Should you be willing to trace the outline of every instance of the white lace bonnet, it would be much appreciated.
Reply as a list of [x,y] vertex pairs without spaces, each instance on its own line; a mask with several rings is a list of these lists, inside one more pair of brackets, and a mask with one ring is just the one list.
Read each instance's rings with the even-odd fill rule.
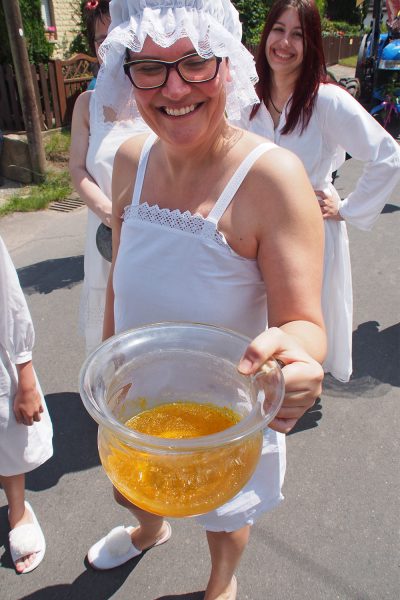
[[102,123],[131,120],[139,114],[134,97],[134,89],[123,70],[126,48],[139,53],[148,34],[159,47],[169,47],[184,36],[189,38],[198,54],[205,58],[212,56],[229,57],[229,63],[232,80],[228,85],[226,110],[229,119],[235,120],[240,118],[241,109],[259,102],[254,88],[257,78],[253,56],[241,43],[242,28],[237,11],[229,0],[111,0],[110,5],[111,23],[108,35],[101,47],[100,52],[103,62],[97,78],[96,91],[98,112],[97,119]]

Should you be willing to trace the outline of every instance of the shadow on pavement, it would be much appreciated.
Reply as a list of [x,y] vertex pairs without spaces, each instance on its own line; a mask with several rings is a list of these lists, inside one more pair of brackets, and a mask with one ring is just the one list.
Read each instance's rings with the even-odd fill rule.
[[383,214],[389,214],[395,212],[400,211],[400,207],[396,205],[390,204],[385,204],[381,212]]
[[321,400],[322,399],[318,398],[315,403],[298,421],[295,426],[287,435],[290,435],[304,431],[314,428],[318,426],[318,421],[322,420],[322,407]]
[[[378,394],[383,395],[393,387],[400,387],[400,370],[398,366],[398,358],[400,354],[400,323],[379,331],[379,322],[369,321],[360,325],[353,333],[353,373],[349,383],[343,383],[338,381],[329,374],[325,376],[323,387],[323,396],[345,397],[374,397]],[[317,399],[313,407],[307,411],[288,435],[290,435],[316,427],[323,417],[321,399]]]
[[156,598],[155,600],[203,600],[205,592],[204,591],[201,591],[197,592],[183,594],[173,595],[169,595]]
[[348,383],[340,383],[329,375],[325,378],[324,389],[324,394],[335,396],[375,396],[378,391],[381,396],[388,392],[391,387],[400,387],[400,370],[398,366],[398,361],[400,346],[400,323],[394,325],[380,331],[378,321],[369,321],[360,325],[353,333],[353,373],[351,379]]
[[23,267],[17,270],[22,288],[27,295],[38,293],[48,294],[58,289],[71,288],[80,283],[83,279],[84,272],[83,269],[83,255],[56,259],[51,259]]
[[[74,582],[70,584],[62,584],[45,587],[18,599],[21,600],[107,600],[113,597],[115,593],[119,590],[139,562],[143,555],[118,568],[105,572],[95,571],[89,567],[87,570],[80,574]],[[135,598],[134,591],[134,583],[132,582],[133,593],[132,598]]]
[[90,469],[100,464],[97,448],[97,425],[84,408],[79,393],[52,393],[45,397],[47,406],[52,420],[54,435],[53,439],[54,453],[53,457],[37,469],[26,475],[26,488],[33,491],[48,489],[56,485],[60,478],[65,474]]

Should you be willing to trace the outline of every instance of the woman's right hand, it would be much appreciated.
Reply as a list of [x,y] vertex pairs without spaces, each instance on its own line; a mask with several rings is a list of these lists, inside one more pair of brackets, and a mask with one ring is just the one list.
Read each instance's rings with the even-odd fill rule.
[[248,347],[238,366],[238,370],[245,375],[255,374],[267,359],[273,357],[285,363],[282,371],[285,382],[285,396],[281,408],[273,421],[269,424],[270,428],[283,433],[288,433],[295,425],[298,420],[308,409],[312,407],[322,391],[322,383],[324,375],[322,366],[307,353],[292,335],[287,334],[279,328],[272,327],[255,338]]
[[343,219],[339,211],[340,204],[339,203],[339,198],[336,198],[330,191],[326,190],[314,190],[322,213],[323,219],[330,219],[339,221]]
[[112,211],[111,202],[110,205],[106,207],[103,207],[101,211],[98,215],[100,218],[103,224],[110,228],[112,227]]

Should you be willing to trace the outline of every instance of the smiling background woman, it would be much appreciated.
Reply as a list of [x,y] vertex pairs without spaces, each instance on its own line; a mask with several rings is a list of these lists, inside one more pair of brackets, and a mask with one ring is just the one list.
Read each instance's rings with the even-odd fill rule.
[[[165,2],[154,0],[112,0],[110,32],[101,49],[104,59],[96,88],[99,123],[124,121],[137,109],[154,134],[138,136],[124,143],[115,157],[113,177],[113,257],[107,295],[103,338],[136,327],[160,321],[202,322],[233,329],[253,339],[238,367],[243,374],[253,373],[272,355],[283,361],[286,392],[283,407],[264,434],[263,452],[253,477],[238,495],[216,510],[196,518],[206,531],[211,557],[211,571],[204,600],[235,600],[237,584],[233,574],[248,541],[250,528],[261,515],[278,505],[283,499],[281,491],[285,469],[285,433],[289,431],[320,394],[325,340],[320,304],[323,238],[319,209],[301,163],[294,155],[254,135],[232,126],[225,117],[239,117],[241,109],[257,101],[253,85],[256,79],[254,61],[241,42],[241,28],[236,10],[228,0],[181,0]],[[137,518],[140,527],[119,528],[92,546],[88,553],[89,564],[98,569],[110,569],[139,555],[145,548],[168,541],[171,527],[162,518],[134,507],[115,490],[115,499]],[[293,199],[292,184],[298,193]]]
[[[322,44],[320,14],[313,0],[277,0],[269,12],[261,38],[256,64],[259,79],[256,90],[261,103],[246,111],[240,123],[242,127],[263,136],[292,151],[302,160],[320,205],[325,225],[325,251],[322,305],[328,341],[328,350],[323,369],[342,381],[348,381],[352,371],[352,323],[353,307],[350,257],[346,222],[364,230],[371,229],[400,177],[400,150],[398,144],[351,95],[337,85],[328,84]],[[332,173],[344,163],[346,150],[353,158],[366,162],[365,169],[354,190],[342,202],[332,184]]]

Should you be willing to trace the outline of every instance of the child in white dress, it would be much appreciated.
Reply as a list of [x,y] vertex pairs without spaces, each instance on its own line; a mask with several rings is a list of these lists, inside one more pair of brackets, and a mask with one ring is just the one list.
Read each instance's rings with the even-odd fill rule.
[[25,500],[25,473],[32,471],[51,457],[53,453],[52,440],[52,426],[43,395],[32,364],[32,350],[34,343],[34,331],[30,313],[13,264],[3,241],[0,236],[0,483],[6,495],[8,503],[8,517],[11,530],[9,536],[11,554],[17,573],[28,573],[39,565],[45,555],[45,541],[41,528],[31,507]]

